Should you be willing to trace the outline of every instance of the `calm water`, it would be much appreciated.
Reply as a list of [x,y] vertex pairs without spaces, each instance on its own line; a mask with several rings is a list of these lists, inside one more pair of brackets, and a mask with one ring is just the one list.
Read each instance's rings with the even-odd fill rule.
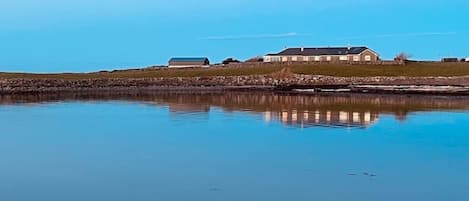
[[124,94],[58,94],[19,96],[0,96],[0,200],[11,201],[45,200],[50,201],[93,201],[114,200],[150,201],[159,200],[178,201],[183,200],[224,201],[237,200],[267,201],[346,200],[367,201],[384,200],[469,201],[469,109],[469,98],[350,95],[296,95],[261,93],[212,93],[208,94],[128,93]]

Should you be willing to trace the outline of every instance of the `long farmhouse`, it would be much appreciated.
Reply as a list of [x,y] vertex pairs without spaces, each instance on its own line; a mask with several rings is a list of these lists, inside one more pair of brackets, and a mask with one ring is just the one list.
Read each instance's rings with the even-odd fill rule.
[[264,57],[264,62],[375,62],[380,60],[379,56],[376,52],[372,50],[367,47],[329,47],[325,48],[288,48],[276,54],[269,54]]

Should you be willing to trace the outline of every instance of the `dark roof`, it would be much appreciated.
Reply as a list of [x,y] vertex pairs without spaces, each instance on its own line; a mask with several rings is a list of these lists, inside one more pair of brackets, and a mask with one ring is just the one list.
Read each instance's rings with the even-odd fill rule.
[[182,57],[178,58],[172,58],[168,61],[171,62],[199,62],[204,63],[209,61],[208,58],[204,57],[199,57],[189,58],[185,58]]
[[359,54],[366,50],[370,49],[366,47],[328,47],[326,48],[289,48],[284,50],[277,54],[268,54],[269,56],[284,55],[296,55],[311,56],[332,55],[342,55],[355,54]]

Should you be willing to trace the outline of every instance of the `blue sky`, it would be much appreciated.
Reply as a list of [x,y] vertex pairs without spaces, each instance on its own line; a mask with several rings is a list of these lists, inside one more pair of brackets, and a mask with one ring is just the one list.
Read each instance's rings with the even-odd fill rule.
[[396,0],[392,1],[376,0],[296,0],[291,1],[275,0],[102,0],[20,0],[10,1],[2,0],[0,4],[0,71],[60,72],[69,71],[90,71],[163,64],[172,56],[207,56],[214,62],[218,62],[227,57],[243,59],[278,51],[285,47],[302,46],[327,46],[366,45],[380,53],[383,58],[390,58],[402,51],[410,53],[417,59],[438,59],[443,56],[452,56],[465,57],[469,56],[469,28],[467,21],[469,17],[469,2],[465,0]]

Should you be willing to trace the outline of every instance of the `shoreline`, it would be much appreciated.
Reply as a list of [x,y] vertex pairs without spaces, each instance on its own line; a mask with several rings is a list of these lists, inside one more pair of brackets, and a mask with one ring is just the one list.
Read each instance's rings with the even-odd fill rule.
[[186,93],[190,92],[199,93],[228,92],[273,92],[280,93],[303,94],[354,94],[399,95],[430,95],[453,96],[469,96],[469,87],[465,86],[437,85],[332,85],[310,86],[300,86],[296,85],[286,86],[268,86],[252,85],[250,86],[158,86],[136,87],[111,87],[89,88],[50,87],[11,89],[0,89],[0,95],[25,94],[23,95],[34,94],[61,93],[109,93],[143,92],[141,93],[152,92],[181,92]]
[[382,94],[415,94],[456,95],[469,96],[469,76],[439,77],[387,77],[383,76],[375,77],[341,77],[314,75],[289,74],[283,76],[269,75],[225,76],[193,77],[164,77],[142,78],[107,78],[85,79],[55,79],[47,78],[21,79],[17,78],[11,79],[0,79],[0,95],[5,94],[18,94],[60,92],[115,91],[205,91],[209,92],[214,91],[269,91],[307,94],[312,93],[359,93]]
[[270,63],[248,63],[208,68],[196,68],[178,69],[148,68],[82,73],[37,74],[31,73],[0,73],[0,94],[18,94],[58,92],[117,91],[205,91],[268,91],[309,94],[314,93],[342,93],[387,94],[416,94],[455,95],[469,96],[469,63],[427,63],[410,63],[403,65],[376,65],[289,63],[276,64]]
[[[257,103],[268,100],[273,101],[278,99],[264,99],[265,96],[299,97],[336,98],[351,98],[380,105],[390,102],[394,104],[400,104],[404,101],[414,100],[414,103],[419,104],[430,101],[438,100],[442,103],[436,105],[447,104],[449,102],[461,101],[465,103],[469,101],[466,96],[454,96],[438,95],[434,94],[430,95],[410,94],[383,94],[361,93],[355,93],[345,92],[341,93],[327,92],[312,93],[308,94],[289,91],[270,91],[266,90],[248,91],[228,91],[214,90],[210,91],[206,90],[181,90],[177,91],[171,90],[107,90],[95,91],[89,90],[87,91],[67,91],[55,92],[51,91],[47,92],[20,94],[0,94],[0,103],[31,103],[64,101],[85,100],[89,101],[104,100],[112,101],[119,100],[140,100],[144,102],[149,101],[153,101],[155,97],[162,97],[181,96],[185,97],[198,96],[204,96],[210,98],[221,96],[237,96],[241,95],[257,97],[261,100],[253,101]],[[231,98],[225,98],[220,102],[233,101],[246,101],[245,99]],[[192,104],[201,101],[206,101],[206,98],[194,98],[195,102],[189,101],[185,103]],[[352,104],[357,104],[356,100],[351,102],[346,101],[343,103]],[[180,99],[171,99],[179,104]],[[333,104],[327,100],[322,104]],[[284,101],[289,101],[289,99],[281,99]],[[377,99],[383,99],[380,101],[374,101]],[[390,101],[395,99],[401,101]],[[299,101],[303,104],[307,103]],[[288,107],[288,105],[283,105]]]

